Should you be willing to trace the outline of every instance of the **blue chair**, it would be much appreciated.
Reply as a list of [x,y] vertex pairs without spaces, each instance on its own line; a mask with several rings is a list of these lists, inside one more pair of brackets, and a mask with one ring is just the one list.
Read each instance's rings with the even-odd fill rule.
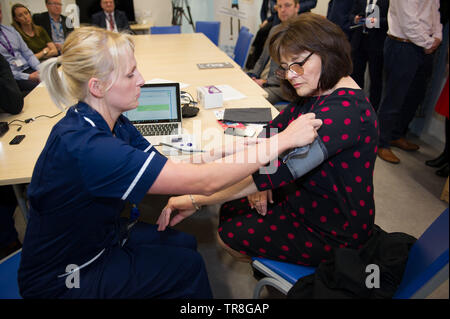
[[424,299],[449,278],[449,209],[447,208],[428,228],[411,248],[406,266],[401,283],[394,297],[396,299]]
[[219,42],[220,26],[220,22],[218,21],[197,21],[195,27],[196,32],[200,32],[204,34],[205,34],[217,47]]
[[242,27],[237,40],[234,51],[234,61],[243,68],[244,68],[245,63],[249,52],[251,43],[253,38],[253,34],[244,29],[246,27]]
[[252,266],[267,277],[260,279],[254,289],[253,298],[256,299],[260,297],[260,293],[264,286],[272,286],[281,292],[286,295],[298,279],[309,275],[315,273],[315,267],[309,267],[262,258],[253,258]]
[[173,25],[171,26],[154,26],[150,28],[150,33],[153,34],[176,34],[181,33],[181,29],[180,25]]
[[[393,298],[398,299],[424,299],[449,278],[449,209],[447,208],[428,228],[410,249],[408,260],[405,269],[402,280]],[[286,295],[298,279],[314,273],[315,267],[307,267],[261,258],[253,258],[252,266],[266,276],[258,282],[254,290],[253,298],[259,298],[262,288],[267,285],[272,286]]]
[[20,263],[21,254],[21,249],[6,258],[0,261],[0,299],[22,299],[22,298],[19,292],[17,273]]
[[240,32],[243,31],[250,32],[249,28],[248,28],[244,26],[242,26],[240,30]]

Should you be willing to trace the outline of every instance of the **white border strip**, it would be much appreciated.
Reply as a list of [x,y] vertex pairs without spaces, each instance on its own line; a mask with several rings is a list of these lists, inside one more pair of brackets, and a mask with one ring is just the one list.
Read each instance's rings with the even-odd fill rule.
[[86,121],[90,123],[93,127],[97,127],[96,126],[93,121],[86,117],[83,117]]
[[121,199],[124,200],[126,200],[129,195],[134,188],[141,177],[153,158],[155,154],[155,152],[152,152],[147,159],[136,176],[131,184],[127,190],[124,194]]

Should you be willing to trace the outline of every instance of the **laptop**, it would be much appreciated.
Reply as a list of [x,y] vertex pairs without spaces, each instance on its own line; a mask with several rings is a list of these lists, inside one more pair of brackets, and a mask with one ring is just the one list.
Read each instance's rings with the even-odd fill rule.
[[142,86],[137,108],[123,113],[130,121],[152,145],[157,146],[163,142],[180,136],[182,132],[182,115],[180,97],[180,90],[179,83],[153,83]]

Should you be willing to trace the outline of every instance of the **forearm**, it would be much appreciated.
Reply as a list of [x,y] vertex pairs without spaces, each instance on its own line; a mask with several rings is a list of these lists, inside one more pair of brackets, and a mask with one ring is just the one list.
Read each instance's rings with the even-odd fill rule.
[[268,139],[261,139],[260,143],[246,148],[239,152],[234,153],[211,163],[211,171],[207,174],[212,181],[216,181],[212,192],[216,192],[222,189],[230,186],[256,171],[257,169],[275,159],[282,153],[288,149],[288,146],[278,134]]
[[288,149],[288,144],[276,135],[268,139],[262,139],[260,143],[249,147],[240,152],[230,155],[210,163],[200,165],[181,163],[168,162],[155,182],[148,193],[169,194],[187,194],[185,193],[210,195],[224,188],[231,186],[251,174],[259,168],[278,156],[281,153]]
[[193,195],[195,203],[200,206],[213,205],[222,203],[240,198],[245,197],[258,191],[251,175],[241,181],[223,190],[213,194],[209,196],[199,195]]
[[53,42],[47,44],[47,49],[48,47],[49,51],[47,54],[48,57],[53,57],[58,55],[58,50],[56,46]]

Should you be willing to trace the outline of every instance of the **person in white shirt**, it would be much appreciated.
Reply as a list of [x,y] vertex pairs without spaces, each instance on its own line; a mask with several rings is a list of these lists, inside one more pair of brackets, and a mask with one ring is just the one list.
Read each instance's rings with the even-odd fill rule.
[[390,147],[394,146],[407,151],[416,151],[419,146],[406,140],[404,136],[419,104],[423,101],[426,89],[426,81],[431,72],[432,64],[432,54],[439,46],[442,40],[442,24],[440,23],[439,0],[391,0],[388,15],[388,22],[389,28],[384,49],[384,58],[386,78],[383,96],[379,109],[380,135],[378,153],[379,157],[388,162],[396,164],[401,160],[391,151]]
[[0,53],[6,60],[9,64],[14,78],[23,94],[25,96],[35,88],[39,84],[40,80],[39,72],[38,70],[40,63],[33,53],[28,47],[18,32],[11,26],[2,25],[2,6],[0,2]]

